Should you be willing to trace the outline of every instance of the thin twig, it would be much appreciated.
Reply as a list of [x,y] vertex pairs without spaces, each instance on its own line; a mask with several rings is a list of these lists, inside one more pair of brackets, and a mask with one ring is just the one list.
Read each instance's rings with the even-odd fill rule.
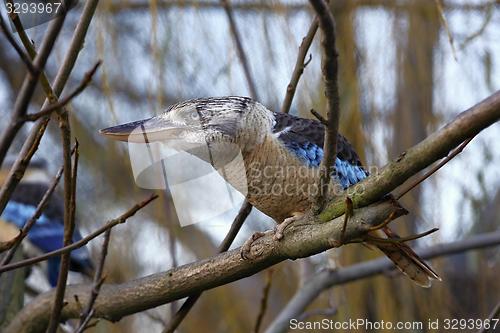
[[88,85],[91,81],[93,76],[101,64],[100,59],[89,71],[85,73],[84,77],[77,88],[73,91],[67,96],[61,99],[57,102],[46,107],[37,113],[25,115],[23,118],[24,121],[35,121],[43,117],[48,116],[53,112],[65,106],[70,102],[84,90]]
[[81,333],[85,330],[93,326],[95,326],[96,323],[90,324],[89,326],[89,323],[91,319],[95,312],[95,310],[93,307],[80,325],[75,332],[76,333]]
[[237,49],[237,53],[244,71],[248,86],[253,99],[259,100],[259,95],[258,97],[256,86],[249,64],[248,59],[244,50],[240,33],[239,32],[238,27],[234,18],[233,13],[230,2],[230,0],[219,0],[224,8],[226,14],[233,39]]
[[152,195],[147,199],[135,205],[125,213],[117,218],[110,220],[103,226],[80,240],[62,248],[44,254],[39,256],[20,261],[0,267],[0,273],[1,273],[22,267],[29,266],[48,259],[49,258],[70,252],[85,245],[90,241],[117,225],[124,223],[138,211],[155,199],[157,198],[157,195]]
[[101,286],[105,279],[103,276],[103,272],[105,260],[108,252],[109,243],[111,235],[111,229],[108,229],[104,235],[104,240],[101,249],[101,255],[99,259],[98,265],[94,277],[93,284],[90,297],[85,311],[81,314],[80,318],[80,322],[78,328],[75,333],[80,333],[84,331],[94,312],[94,304],[99,294]]
[[318,20],[316,17],[312,22],[306,35],[303,39],[300,45],[294,69],[289,83],[287,87],[286,94],[281,108],[281,112],[288,113],[290,109],[296,90],[299,80],[303,73],[305,68],[310,61],[311,57],[306,63],[305,61],[308,51],[312,43],[318,28]]
[[429,177],[436,172],[442,167],[463,151],[466,146],[471,142],[474,137],[470,137],[462,143],[456,148],[446,157],[433,167],[427,172],[409,185],[404,189],[396,196],[396,200],[398,200]]
[[0,214],[3,212],[12,194],[21,180],[33,156],[37,150],[41,140],[50,119],[46,118],[41,120],[32,128],[26,140],[23,145],[19,154],[16,160],[12,166],[7,176],[7,177],[0,190]]
[[56,39],[63,25],[66,15],[66,11],[63,11],[63,13],[52,21],[45,36],[38,53],[33,62],[35,70],[26,74],[22,85],[14,105],[14,109],[7,127],[2,133],[0,140],[0,166],[2,165],[6,155],[16,135],[24,123],[20,121],[27,111],[31,99],[34,93],[40,74],[43,70],[54,45]]
[[324,154],[320,168],[320,173],[319,191],[316,200],[316,210],[321,210],[325,205],[327,198],[327,193],[337,153],[337,138],[340,110],[339,101],[338,78],[338,64],[337,62],[338,54],[336,50],[336,44],[335,25],[333,16],[329,7],[324,0],[309,0],[318,16],[319,26],[322,32],[321,44],[323,49],[322,64],[322,71],[325,90],[327,113],[327,125],[325,129],[324,148],[323,146]]
[[[61,166],[52,181],[42,198],[38,204],[33,215],[24,225],[20,233],[12,247],[7,253],[2,260],[0,264],[0,267],[8,264],[12,259],[16,250],[21,243],[23,239],[27,236],[29,232],[43,212],[51,197],[62,175],[63,171],[63,167]],[[76,147],[73,147],[72,153],[74,152]]]
[[438,10],[440,17],[440,18],[447,33],[448,38],[452,53],[455,61],[458,61],[454,44],[454,40],[449,27],[448,22],[445,15],[441,1],[442,0],[435,0],[436,6]]
[[[243,224],[250,213],[252,209],[252,205],[247,201],[245,200],[240,209],[237,215],[233,221],[231,225],[230,229],[218,248],[218,253],[222,253],[227,251],[236,237]],[[173,333],[184,319],[201,295],[201,292],[196,294],[190,295],[180,308],[172,318],[166,327],[164,328],[163,333]]]
[[328,123],[326,119],[319,113],[316,110],[312,109],[310,111],[312,115],[316,117],[318,121],[320,121],[325,127],[328,126]]
[[[75,227],[76,191],[76,180],[77,174],[79,153],[78,148],[78,142],[75,143],[76,147],[73,166],[71,159],[71,132],[67,112],[60,115],[59,125],[61,132],[63,147],[63,155],[64,193],[64,229],[63,246],[69,246],[73,241],[73,235]],[[47,333],[56,333],[60,320],[60,315],[62,310],[69,269],[71,252],[61,254],[59,271],[54,301],[47,331]]]
[[260,304],[260,309],[258,313],[256,321],[253,332],[258,333],[260,330],[261,324],[267,308],[269,296],[269,294],[272,282],[273,269],[269,269],[266,275],[266,279]]
[[12,36],[8,30],[8,28],[1,14],[0,16],[0,27],[3,31],[7,39],[13,47],[18,54],[21,59],[25,64],[29,71],[30,72],[34,74],[36,70],[30,58],[29,57],[22,49]]

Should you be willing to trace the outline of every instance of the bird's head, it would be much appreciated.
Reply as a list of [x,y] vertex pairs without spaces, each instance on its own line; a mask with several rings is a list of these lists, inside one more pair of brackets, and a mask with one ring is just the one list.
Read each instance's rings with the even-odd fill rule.
[[246,97],[218,97],[216,98],[205,98],[190,100],[173,105],[160,115],[150,118],[103,129],[99,132],[112,139],[123,141],[140,143],[173,140],[180,144],[185,151],[201,145],[235,144],[244,152],[263,139],[264,135],[272,125],[272,113],[260,104]]

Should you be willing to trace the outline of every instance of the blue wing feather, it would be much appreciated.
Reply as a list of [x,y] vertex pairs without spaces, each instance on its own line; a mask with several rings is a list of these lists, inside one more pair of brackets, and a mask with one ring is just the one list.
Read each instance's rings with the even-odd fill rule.
[[[314,120],[295,117],[284,113],[274,113],[275,117],[275,124],[273,128],[273,132],[279,141],[305,164],[310,167],[318,167],[323,159],[324,126],[319,122]],[[338,150],[335,165],[334,175],[345,189],[346,188],[355,184],[368,176],[368,172],[363,167],[356,153],[351,146],[343,136],[339,135],[338,140]]]
[[[46,215],[42,214],[30,230],[27,236],[31,243],[45,253],[59,249],[63,247],[64,227],[62,220],[55,218],[48,218]],[[2,219],[15,224],[18,228],[22,228],[27,221],[32,217],[36,209],[34,206],[14,201],[10,201],[5,208],[2,214]],[[91,268],[92,266],[89,253],[85,246],[72,251],[70,256],[73,266],[80,269]],[[53,284],[55,275],[57,278],[59,258],[57,260],[49,262],[49,281]],[[72,238],[73,242],[80,241],[82,237],[78,230],[75,230]]]

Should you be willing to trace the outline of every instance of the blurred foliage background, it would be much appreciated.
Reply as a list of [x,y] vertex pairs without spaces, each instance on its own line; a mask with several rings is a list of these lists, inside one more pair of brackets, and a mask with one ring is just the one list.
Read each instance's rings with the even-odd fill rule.
[[[475,103],[500,87],[500,14],[498,1],[370,0],[331,1],[337,27],[337,47],[340,55],[341,131],[353,144],[367,166],[381,166]],[[126,144],[106,140],[97,134],[100,128],[152,116],[174,102],[202,96],[249,95],[247,83],[229,30],[227,18],[218,1],[119,1],[101,0],[67,91],[77,85],[85,72],[100,58],[104,62],[90,87],[72,103],[71,121],[73,130],[80,143],[80,159],[78,193],[78,225],[84,234],[122,212],[147,192],[134,184]],[[326,291],[309,309],[337,308],[331,319],[364,318],[389,321],[425,321],[429,318],[485,318],[499,299],[500,251],[493,249],[434,260],[433,264],[444,280],[426,291],[393,274],[358,281]],[[410,234],[438,226],[441,231],[418,242],[422,246],[461,239],[476,233],[497,230],[500,224],[500,126],[496,124],[482,133],[455,159],[433,177],[404,197],[403,204],[412,214],[393,223],[402,234]],[[216,226],[193,225],[181,228],[176,220],[172,202],[163,194],[161,198],[125,225],[114,228],[106,270],[106,282],[122,282],[212,255],[230,226],[231,218]],[[232,8],[261,102],[271,109],[279,111],[293,69],[299,45],[314,17],[307,1],[232,1]],[[181,326],[179,332],[197,332],[201,327],[213,332],[249,332],[254,325],[266,276],[266,271],[249,278],[206,292]],[[309,259],[282,263],[274,267],[268,308],[262,325],[266,327],[309,276],[322,267],[342,267],[380,255],[356,244]],[[317,36],[310,50],[312,57],[299,84],[291,113],[308,118],[311,107],[323,113],[324,99],[320,71],[321,55]],[[4,37],[0,34],[0,115],[7,120],[25,72],[24,67]],[[125,318],[116,324],[101,321],[91,332],[124,332],[159,331],[178,307],[177,302]],[[70,12],[46,70],[53,79],[81,10],[81,4]],[[56,124],[52,124],[36,156],[48,159],[52,175],[61,163],[60,139]],[[269,218],[254,211],[233,246],[238,246],[255,230],[270,229],[273,225]],[[41,41],[46,25],[27,30],[36,45]],[[31,113],[38,111],[45,97],[39,88],[30,108]],[[10,152],[14,157],[29,130],[27,126]],[[90,244],[95,257],[100,248],[99,241]],[[320,319],[324,315],[315,315],[307,319]]]

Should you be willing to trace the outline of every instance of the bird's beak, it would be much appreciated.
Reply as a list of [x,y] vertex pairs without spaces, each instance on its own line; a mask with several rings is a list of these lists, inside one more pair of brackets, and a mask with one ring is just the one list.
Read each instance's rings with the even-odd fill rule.
[[112,139],[121,141],[143,143],[166,140],[179,139],[187,129],[187,127],[173,123],[159,116],[147,119],[124,124],[99,130],[100,134]]

